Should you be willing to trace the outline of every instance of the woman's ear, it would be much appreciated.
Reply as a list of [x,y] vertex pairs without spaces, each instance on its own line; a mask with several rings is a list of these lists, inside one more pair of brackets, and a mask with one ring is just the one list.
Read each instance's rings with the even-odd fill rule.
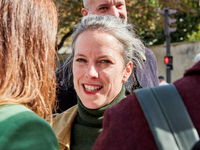
[[88,10],[86,8],[82,8],[82,10],[81,11],[83,16],[87,16],[88,14]]
[[124,75],[122,80],[124,84],[125,83],[127,79],[128,79],[132,72],[133,63],[131,61],[126,65]]

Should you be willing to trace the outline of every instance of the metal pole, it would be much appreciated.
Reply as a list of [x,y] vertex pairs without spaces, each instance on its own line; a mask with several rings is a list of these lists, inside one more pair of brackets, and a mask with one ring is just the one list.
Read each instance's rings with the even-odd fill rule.
[[[171,70],[170,66],[166,65],[166,81],[169,83],[171,83]],[[167,48],[166,52],[166,56],[170,56],[170,36],[166,36],[166,48]]]
[[[168,18],[169,14],[168,16],[169,13],[169,9],[164,9],[165,13],[165,29],[166,43],[166,56],[170,56],[170,38],[169,23],[168,25],[169,21],[169,16]],[[166,81],[169,83],[171,83],[171,68],[170,67],[166,65]]]

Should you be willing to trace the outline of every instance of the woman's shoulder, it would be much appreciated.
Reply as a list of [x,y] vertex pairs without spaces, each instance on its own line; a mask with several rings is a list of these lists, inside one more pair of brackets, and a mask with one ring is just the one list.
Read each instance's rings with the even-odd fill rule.
[[26,119],[24,118],[30,119],[30,117],[33,118],[39,118],[39,116],[32,111],[26,107],[22,105],[14,104],[7,104],[9,105],[4,105],[0,106],[0,111],[1,117],[0,115],[0,120],[8,121],[9,123],[9,118],[12,118],[13,121],[17,120],[21,118],[22,119]]
[[46,126],[50,128],[51,128],[50,124],[45,120],[39,116],[31,110],[25,106],[16,104],[8,104],[10,105],[6,105],[0,106],[0,125],[1,127],[5,126],[7,128],[13,128],[13,130],[15,130],[21,127],[26,125],[27,126],[25,129],[21,129],[23,130],[31,128],[35,128],[37,131],[38,125],[42,126]]
[[78,106],[76,105],[68,109],[60,114],[55,114],[54,118],[53,119],[53,129],[55,133],[60,144],[61,145],[69,145],[70,141],[71,131],[72,126],[78,111]]
[[66,123],[67,125],[69,124],[71,125],[73,123],[78,111],[78,106],[76,105],[59,114],[54,114],[53,123],[53,128],[56,133],[57,129],[60,131],[61,130],[63,129],[61,128],[66,128]]
[[[4,117],[0,116],[0,126],[1,128],[0,135],[4,135],[4,138],[0,138],[0,149],[12,149],[15,144],[15,148],[22,149],[34,149],[35,145],[37,145],[38,150],[43,149],[49,148],[53,150],[59,149],[58,148],[58,143],[54,132],[49,123],[42,118],[26,107],[22,105],[3,105],[5,106],[0,106],[0,113],[2,112],[4,115]],[[12,144],[9,145],[9,144],[12,140]]]
[[78,105],[76,105],[72,107],[61,113],[55,113],[54,115],[54,119],[53,117],[54,122],[59,122],[57,121],[65,120],[69,117],[72,116],[76,116],[76,115],[78,111]]
[[6,105],[1,105],[0,108],[1,113],[5,111],[6,111],[7,114],[9,112],[7,111],[8,109],[10,113],[19,112],[21,112],[25,110],[28,111],[32,111],[25,106],[20,104],[4,104]]

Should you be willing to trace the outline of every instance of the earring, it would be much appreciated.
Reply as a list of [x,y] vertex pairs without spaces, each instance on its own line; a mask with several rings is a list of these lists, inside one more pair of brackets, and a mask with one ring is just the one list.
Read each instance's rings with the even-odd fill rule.
[[122,81],[124,85],[125,81],[126,82],[124,78]]

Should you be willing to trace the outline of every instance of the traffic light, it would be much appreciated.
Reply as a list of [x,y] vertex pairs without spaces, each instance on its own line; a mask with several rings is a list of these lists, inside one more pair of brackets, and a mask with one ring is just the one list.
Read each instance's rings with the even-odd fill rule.
[[164,58],[164,62],[172,71],[173,69],[173,56],[165,56]]
[[171,28],[170,25],[174,23],[176,23],[176,19],[173,19],[168,16],[178,13],[177,12],[177,11],[172,9],[166,8],[162,9],[164,10],[160,10],[157,12],[163,15],[164,15],[165,19],[164,24],[164,28],[165,26],[164,32],[165,36],[169,36],[170,34],[171,33],[176,31],[176,28]]
[[176,28],[171,28],[170,25],[174,23],[176,23],[176,19],[172,19],[168,16],[175,14],[176,14],[176,12],[178,11],[167,8],[165,8],[161,10],[158,10],[158,13],[164,15],[165,20],[164,23],[164,34],[166,38],[166,55],[164,59],[164,61],[166,65],[166,72],[167,82],[170,83],[171,81],[171,70],[173,70],[173,58],[174,57],[170,56],[170,33],[175,32],[176,30]]
[[165,15],[165,31],[164,32],[166,36],[167,36],[171,35],[169,34],[176,31],[176,28],[171,28],[170,25],[174,23],[176,23],[176,19],[173,19],[168,16],[175,14],[176,14],[177,11],[175,10],[170,9],[166,8],[164,9]]

